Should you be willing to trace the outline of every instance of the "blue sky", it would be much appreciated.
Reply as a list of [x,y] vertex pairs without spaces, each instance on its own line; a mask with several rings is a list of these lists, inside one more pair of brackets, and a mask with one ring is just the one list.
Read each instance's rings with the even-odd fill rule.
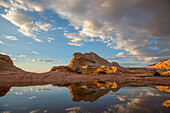
[[[157,29],[150,29],[155,26],[155,23],[148,23],[152,19],[157,19],[158,13],[152,9],[146,8],[143,11],[142,7],[134,7],[132,1],[125,4],[126,2],[122,0],[125,3],[118,3],[118,1],[102,0],[94,0],[90,1],[80,0],[52,0],[48,1],[40,0],[2,0],[0,3],[0,53],[9,55],[13,60],[16,66],[28,71],[37,72],[44,72],[49,70],[54,65],[68,65],[74,52],[81,52],[83,53],[92,51],[103,57],[111,62],[115,61],[124,66],[145,66],[170,57],[169,53],[170,47],[168,46],[169,42],[169,33],[160,30],[160,34],[156,34]],[[112,4],[121,4],[122,9]],[[153,14],[153,17],[148,15]]]

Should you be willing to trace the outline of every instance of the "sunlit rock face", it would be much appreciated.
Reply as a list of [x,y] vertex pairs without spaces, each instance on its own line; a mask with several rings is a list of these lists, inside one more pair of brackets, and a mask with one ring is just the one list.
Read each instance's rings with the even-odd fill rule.
[[170,86],[156,86],[154,87],[162,91],[163,92],[170,93]]
[[73,69],[72,69],[67,66],[54,66],[54,68],[53,66],[49,72],[57,71],[64,72],[74,72]]
[[110,68],[109,72],[110,70],[111,72],[111,68],[115,67],[116,69],[116,64],[115,66],[113,62],[113,64],[102,58],[96,54],[92,52],[88,52],[90,53],[81,54],[83,53],[75,53],[74,52],[73,57],[69,65],[68,66],[73,69],[77,69],[77,68],[84,73],[90,73],[95,72],[99,67],[99,69],[103,67],[104,66],[106,68]]
[[164,69],[170,70],[170,59],[165,60],[161,61],[156,64],[151,65],[146,68],[151,68]]
[[94,81],[96,82],[88,82],[73,84],[67,87],[69,89],[70,93],[72,96],[72,100],[76,102],[78,102],[82,100],[84,101],[91,102],[95,101],[102,96],[103,96],[109,92],[110,91],[116,92],[117,91],[120,89],[115,82],[113,83],[100,82]]
[[8,92],[10,89],[10,87],[0,87],[0,97],[5,96]]
[[9,56],[0,54],[0,73],[11,72],[24,72],[24,71],[20,69],[15,66],[14,66],[13,62]]
[[162,105],[163,107],[170,108],[170,100],[166,100]]
[[162,75],[170,75],[170,71],[168,71],[160,73]]

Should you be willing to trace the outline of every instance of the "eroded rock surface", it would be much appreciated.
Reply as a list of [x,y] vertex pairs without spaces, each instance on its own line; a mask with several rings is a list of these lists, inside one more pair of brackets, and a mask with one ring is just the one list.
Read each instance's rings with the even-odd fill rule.
[[93,102],[95,101],[102,96],[103,96],[109,92],[110,91],[116,92],[117,91],[120,89],[114,81],[114,83],[104,82],[99,82],[95,81],[93,82],[85,82],[81,83],[73,84],[67,87],[69,89],[70,93],[72,96],[72,100],[76,102],[78,102],[82,100],[85,101],[89,102]]
[[170,108],[170,100],[166,100],[162,105],[163,107]]
[[119,67],[117,68],[119,69],[122,67],[116,63],[111,63],[106,60],[103,58],[102,58],[96,54],[92,52],[88,52],[90,53],[83,53],[85,54],[79,53],[75,53],[74,52],[73,57],[69,65],[68,66],[73,69],[74,69],[74,70],[78,68],[78,69],[84,73],[89,73],[94,72],[98,69],[105,67],[106,68],[110,68],[109,72],[110,71],[112,70],[110,69],[114,67],[115,68]]
[[0,73],[4,73],[15,72],[25,72],[23,70],[17,67],[13,64],[13,62],[9,56],[0,54]]
[[170,70],[170,59],[166,59],[168,60],[164,60],[152,65],[151,65],[146,68],[151,68],[164,69]]

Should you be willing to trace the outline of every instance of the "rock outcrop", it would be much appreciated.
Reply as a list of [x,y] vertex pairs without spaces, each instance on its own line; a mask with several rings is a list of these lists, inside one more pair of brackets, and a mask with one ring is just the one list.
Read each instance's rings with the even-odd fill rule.
[[[107,68],[111,69],[108,71],[110,71],[114,68],[122,69],[121,68],[121,66],[119,64],[115,63],[111,63],[106,60],[102,58],[96,54],[92,52],[81,54],[83,53],[77,53],[79,52],[75,53],[74,52],[73,57],[69,65],[67,66],[69,67],[73,69],[73,70],[77,69],[84,73],[90,73],[94,72],[98,69],[99,70],[103,68]],[[112,71],[115,72],[115,71],[116,70]]]
[[168,71],[160,73],[162,75],[170,75],[170,71]]
[[15,72],[25,72],[23,70],[17,67],[13,64],[13,62],[9,56],[0,54],[0,73],[4,73]]
[[57,71],[62,72],[73,72],[75,71],[67,66],[54,66],[54,68],[53,66],[49,72]]
[[168,60],[164,60],[152,65],[151,65],[146,68],[151,68],[164,69],[170,70],[170,59],[166,59]]

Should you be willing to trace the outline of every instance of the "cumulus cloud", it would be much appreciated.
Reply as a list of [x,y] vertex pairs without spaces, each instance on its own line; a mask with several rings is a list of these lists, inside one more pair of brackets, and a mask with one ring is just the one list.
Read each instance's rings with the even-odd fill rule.
[[8,36],[4,35],[6,39],[13,40],[19,40],[14,36]]
[[[170,56],[169,52],[162,51],[170,48],[170,33],[168,30],[170,27],[169,23],[170,17],[168,14],[168,12],[170,9],[168,0],[160,1],[162,0],[140,0],[136,1],[132,0],[81,0],[58,1],[52,0],[47,3],[47,8],[50,8],[55,11],[59,14],[64,18],[70,20],[70,25],[76,26],[80,26],[83,28],[78,33],[73,33],[71,35],[64,35],[69,38],[70,38],[74,41],[79,42],[81,38],[79,38],[79,34],[84,37],[83,39],[87,37],[99,37],[104,42],[106,40],[110,47],[116,49],[122,49],[127,51],[126,57],[138,58],[139,62],[141,57],[146,58],[150,57],[154,59],[154,57],[159,57],[159,61],[163,55],[167,58]],[[78,44],[72,43],[73,46]],[[153,43],[154,39],[157,43]],[[149,5],[152,4],[152,7]],[[72,35],[74,34],[74,38]],[[158,48],[157,50],[154,48]]]
[[[12,23],[13,24],[19,27],[18,31],[24,35],[28,37],[32,37],[35,41],[40,42],[42,42],[42,40],[38,39],[35,33],[36,32],[41,30],[46,31],[47,31],[52,28],[52,25],[50,23],[42,22],[37,22],[39,21],[34,22],[31,16],[30,16],[24,12],[19,10],[20,9],[22,9],[26,11],[42,11],[42,9],[38,3],[30,1],[14,0],[10,0],[9,2],[5,1],[2,0],[2,3],[0,5],[7,8],[5,11],[6,14],[0,14],[0,16],[1,16]],[[8,38],[8,39],[13,37],[5,37]]]
[[70,45],[79,46],[83,45],[80,43],[80,41],[85,40],[86,36],[82,35],[83,34],[72,33],[66,34],[68,33],[64,33],[64,37],[65,35],[68,39],[72,39],[70,40],[71,42],[67,43]]
[[[85,41],[90,40],[97,37],[109,47],[114,49],[125,50],[124,57],[130,57],[136,60],[140,61],[140,57],[147,61],[156,61],[155,57],[159,57],[158,59],[166,58],[170,57],[170,31],[169,33],[170,25],[170,20],[169,11],[170,9],[169,4],[170,4],[169,0],[123,0],[61,0],[48,0],[50,1],[42,0],[37,1],[29,0],[19,2],[20,6],[14,5],[19,9],[27,10],[32,11],[39,11],[43,12],[44,10],[49,9],[54,11],[58,14],[64,19],[68,19],[70,25],[78,29],[77,25],[82,28],[78,32],[66,34],[64,35],[72,41],[67,44],[78,46],[82,45],[81,41]],[[20,27],[20,32],[29,33],[26,35],[34,35],[27,29],[25,29],[29,26],[34,27],[34,25],[29,17],[25,17],[23,13],[19,13],[22,19],[26,20],[24,23],[16,21],[19,20],[14,18],[19,16],[15,13],[10,13],[11,9],[5,14],[1,14],[1,16],[12,22],[14,24]],[[3,1],[0,6],[7,7],[11,7],[12,4],[7,3]],[[152,59],[154,60],[147,60]]]

